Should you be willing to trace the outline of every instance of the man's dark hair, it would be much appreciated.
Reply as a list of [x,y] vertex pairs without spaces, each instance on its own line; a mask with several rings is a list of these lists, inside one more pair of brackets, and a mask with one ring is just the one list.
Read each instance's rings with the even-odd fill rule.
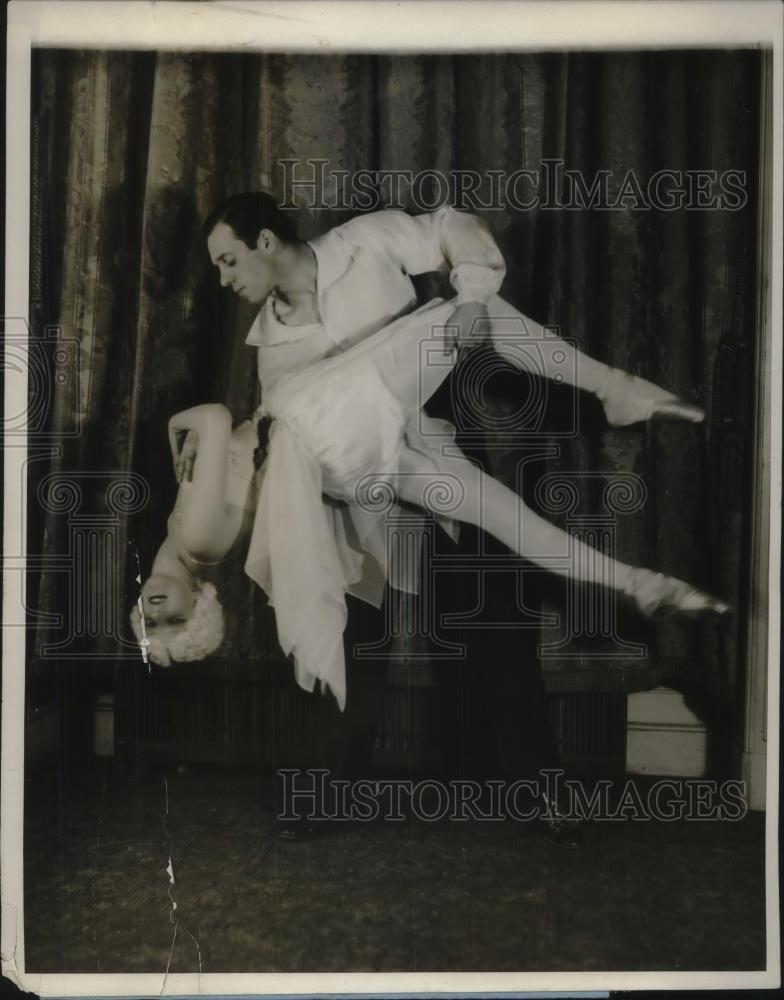
[[221,223],[230,227],[236,235],[241,240],[251,249],[255,249],[261,229],[268,229],[285,243],[299,242],[292,220],[291,215],[281,210],[272,196],[265,192],[249,192],[230,197],[216,207],[203,222],[202,231],[205,237],[209,237],[214,228]]

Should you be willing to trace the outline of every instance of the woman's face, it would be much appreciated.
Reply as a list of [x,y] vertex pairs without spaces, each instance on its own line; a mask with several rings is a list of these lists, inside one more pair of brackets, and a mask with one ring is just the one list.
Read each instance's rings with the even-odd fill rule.
[[153,636],[158,629],[183,625],[192,612],[196,597],[195,591],[186,583],[173,577],[157,574],[150,577],[144,584],[141,591],[142,607],[145,620],[145,630]]

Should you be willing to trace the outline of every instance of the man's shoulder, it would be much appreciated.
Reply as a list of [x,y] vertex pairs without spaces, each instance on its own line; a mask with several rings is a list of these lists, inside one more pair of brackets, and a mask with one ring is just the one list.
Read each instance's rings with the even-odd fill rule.
[[348,242],[360,243],[364,241],[369,242],[416,238],[434,233],[457,217],[467,217],[471,213],[461,212],[448,205],[444,205],[431,211],[411,213],[397,208],[382,209],[361,214],[331,229],[326,235],[334,234]]
[[405,226],[410,223],[413,217],[401,209],[384,209],[360,214],[351,219],[338,225],[329,231],[326,236],[334,235],[349,242],[377,236],[391,230],[399,230],[401,226]]

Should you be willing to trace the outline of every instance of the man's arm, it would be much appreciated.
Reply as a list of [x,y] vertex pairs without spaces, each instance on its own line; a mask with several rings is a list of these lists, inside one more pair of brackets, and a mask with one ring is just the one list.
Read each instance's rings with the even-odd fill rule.
[[487,303],[499,290],[506,272],[504,259],[486,224],[477,216],[445,206],[435,212],[411,217],[402,211],[388,210],[357,217],[337,230],[347,242],[374,249],[388,257],[406,274],[413,275],[434,271],[449,272],[450,282],[457,294],[454,300],[455,309],[447,321],[445,334],[446,354],[453,352],[458,345],[479,337],[486,331],[483,322],[487,315]]
[[457,293],[456,305],[468,302],[487,303],[498,291],[505,275],[505,262],[486,224],[476,216],[446,206],[433,213],[411,216],[401,211],[390,210],[359,216],[335,230],[348,242],[377,250],[389,258],[406,274],[415,275],[433,271],[450,272],[450,282]]

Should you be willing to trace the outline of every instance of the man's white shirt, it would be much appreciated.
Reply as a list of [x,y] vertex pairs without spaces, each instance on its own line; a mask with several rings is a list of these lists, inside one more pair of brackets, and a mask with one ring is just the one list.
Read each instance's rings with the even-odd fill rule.
[[299,371],[328,356],[346,350],[418,306],[416,292],[409,276],[432,272],[449,272],[450,282],[456,293],[455,306],[470,301],[486,303],[498,292],[505,274],[504,260],[486,225],[477,217],[445,206],[436,212],[413,217],[399,211],[386,211],[360,216],[310,242],[317,261],[317,299],[321,322],[299,326],[284,325],[275,315],[273,295],[268,297],[251,327],[245,343],[258,347],[258,372],[262,390],[269,389],[284,375]]

